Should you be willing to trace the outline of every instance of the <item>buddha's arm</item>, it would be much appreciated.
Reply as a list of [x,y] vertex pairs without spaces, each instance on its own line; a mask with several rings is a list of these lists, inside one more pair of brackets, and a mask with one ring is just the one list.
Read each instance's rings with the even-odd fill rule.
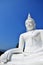
[[19,42],[19,48],[21,51],[22,52],[23,52],[24,44],[24,40],[22,35],[20,35]]
[[18,48],[14,48],[6,51],[5,53],[1,55],[0,60],[0,62],[3,62],[4,63],[8,61],[8,60],[12,60],[11,59],[12,54],[18,53],[22,53],[23,51],[24,42],[22,36],[20,36],[19,41],[19,47]]
[[19,47],[18,48],[14,48],[7,51],[10,52],[13,54],[14,53],[22,53],[23,52],[24,42],[22,35],[20,35],[19,40]]
[[12,54],[18,53],[22,53],[23,52],[24,42],[22,35],[20,35],[19,42],[19,47],[18,48],[10,49],[8,53],[8,61],[9,59],[10,57],[11,59]]

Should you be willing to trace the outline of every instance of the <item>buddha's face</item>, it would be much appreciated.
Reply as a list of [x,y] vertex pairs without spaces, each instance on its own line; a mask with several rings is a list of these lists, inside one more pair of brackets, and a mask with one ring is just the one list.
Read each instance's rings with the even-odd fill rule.
[[35,27],[35,23],[34,22],[30,20],[31,21],[26,21],[25,25],[28,32],[29,31],[30,31],[34,29]]

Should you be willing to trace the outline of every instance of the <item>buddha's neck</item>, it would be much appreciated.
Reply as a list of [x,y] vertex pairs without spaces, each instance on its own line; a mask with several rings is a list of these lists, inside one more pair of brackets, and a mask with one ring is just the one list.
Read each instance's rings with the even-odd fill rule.
[[31,29],[33,30],[27,30],[27,32],[34,31],[36,29]]

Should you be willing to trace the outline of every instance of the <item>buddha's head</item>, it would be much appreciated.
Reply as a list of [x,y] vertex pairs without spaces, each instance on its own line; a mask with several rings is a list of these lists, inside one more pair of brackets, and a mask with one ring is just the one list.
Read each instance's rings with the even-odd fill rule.
[[29,31],[34,30],[36,26],[35,22],[33,18],[32,19],[29,13],[27,20],[25,22],[26,30]]

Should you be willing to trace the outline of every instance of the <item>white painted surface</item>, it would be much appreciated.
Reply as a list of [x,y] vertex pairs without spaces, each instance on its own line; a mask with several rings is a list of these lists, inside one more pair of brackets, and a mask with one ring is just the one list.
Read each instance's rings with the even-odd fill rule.
[[[31,17],[29,13],[28,20],[27,18],[25,25],[27,30],[28,31],[20,35],[19,42],[19,47],[17,48],[12,49],[8,50],[3,54],[1,55],[0,60],[0,65],[43,65],[43,29],[35,30],[34,31],[35,27],[35,22]],[[24,53],[23,51],[24,43],[25,45]],[[15,53],[19,53],[20,54],[15,54]],[[10,60],[10,61],[9,62],[9,60]],[[8,62],[7,63],[7,61],[8,61]],[[5,62],[6,62],[6,63],[5,64]]]

